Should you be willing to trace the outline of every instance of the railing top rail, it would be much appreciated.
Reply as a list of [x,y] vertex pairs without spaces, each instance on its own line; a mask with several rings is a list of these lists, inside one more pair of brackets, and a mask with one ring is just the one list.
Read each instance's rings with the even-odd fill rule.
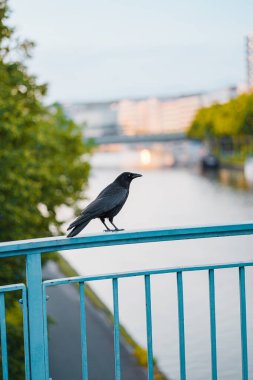
[[188,227],[175,227],[160,229],[117,232],[98,234],[88,234],[80,237],[68,238],[62,236],[9,242],[0,243],[0,257],[7,257],[31,254],[36,253],[44,253],[56,251],[108,246],[130,244],[179,240],[230,236],[249,235],[253,234],[253,221],[246,223],[221,225],[198,226]]
[[20,284],[12,284],[10,285],[0,286],[0,293],[3,293],[12,291],[25,290],[26,288],[24,284],[22,283],[18,283]]
[[253,266],[253,261],[248,261],[246,262],[225,263],[217,264],[202,265],[192,266],[173,267],[158,269],[147,269],[139,271],[122,272],[102,274],[95,275],[79,276],[64,278],[60,278],[52,280],[47,280],[43,282],[43,286],[46,287],[61,285],[66,284],[87,282],[100,280],[117,279],[132,277],[146,276],[166,274],[171,273],[186,272],[203,271],[210,270],[227,269]]

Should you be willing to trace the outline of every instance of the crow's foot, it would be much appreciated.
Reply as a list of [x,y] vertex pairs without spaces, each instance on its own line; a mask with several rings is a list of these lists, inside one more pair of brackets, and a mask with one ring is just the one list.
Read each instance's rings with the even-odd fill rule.
[[115,229],[111,230],[107,229],[109,230],[104,230],[104,232],[117,232],[124,231],[124,229]]

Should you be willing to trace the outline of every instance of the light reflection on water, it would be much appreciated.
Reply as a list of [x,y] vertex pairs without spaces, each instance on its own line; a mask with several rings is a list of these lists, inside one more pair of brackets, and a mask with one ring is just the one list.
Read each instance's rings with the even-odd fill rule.
[[[116,225],[127,230],[202,224],[228,223],[253,220],[253,192],[231,187],[221,183],[215,178],[210,178],[186,169],[168,169],[145,171],[143,177],[134,181],[131,186],[130,195],[126,205],[115,219]],[[252,248],[253,236],[218,239],[201,239],[197,241],[185,241],[156,243],[133,246],[94,248],[78,253],[63,253],[80,274],[88,274],[167,267],[197,264],[252,260],[253,256]],[[184,274],[186,353],[188,379],[196,380],[211,379],[209,335],[208,282],[208,274],[204,272]],[[241,379],[238,275],[236,269],[216,271],[218,368],[219,379]],[[179,379],[176,282],[174,274],[152,277],[152,292],[154,351],[160,367],[171,379]],[[119,280],[120,310],[121,321],[139,343],[146,347],[145,322],[144,283],[142,278]],[[116,177],[121,170],[116,168],[98,169],[94,168],[90,182],[89,193],[90,199],[94,198],[98,192]],[[249,358],[253,355],[253,283],[252,269],[246,269],[248,320]],[[111,283],[104,281],[93,284],[93,288],[112,309]],[[103,227],[100,221],[92,221],[83,233],[101,232]],[[253,363],[249,359],[249,378],[253,378]]]

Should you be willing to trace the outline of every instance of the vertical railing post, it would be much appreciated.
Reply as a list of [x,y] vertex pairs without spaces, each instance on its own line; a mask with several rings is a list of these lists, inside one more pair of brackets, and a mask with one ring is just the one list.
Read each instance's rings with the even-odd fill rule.
[[86,326],[86,319],[85,300],[86,296],[85,295],[85,286],[83,282],[82,281],[79,285],[80,303],[80,314],[81,334],[81,343],[82,363],[82,380],[88,380],[88,375],[87,356],[87,347]]
[[210,326],[211,348],[211,356],[212,376],[212,380],[217,380],[217,360],[216,339],[216,316],[215,295],[215,286],[214,273],[214,269],[209,269],[209,300]]
[[28,316],[29,332],[30,354],[31,376],[31,380],[47,380],[46,377],[45,359],[44,338],[43,303],[42,275],[41,258],[41,253],[35,253],[26,256],[26,278],[28,293]]
[[120,354],[120,339],[119,318],[119,312],[118,291],[118,280],[117,278],[113,278],[113,300],[114,320],[114,351],[115,371],[115,380],[120,380],[121,378],[121,373]]
[[2,376],[3,380],[8,380],[8,352],[7,344],[6,323],[6,316],[5,301],[5,297],[4,293],[0,293],[0,321],[1,341],[2,362]]
[[186,376],[185,345],[185,339],[184,318],[184,307],[183,286],[183,281],[182,272],[180,271],[178,272],[177,273],[177,281],[178,303],[178,314],[179,336],[179,343],[180,365],[180,380],[186,380]]
[[248,362],[247,341],[247,326],[246,305],[246,299],[245,278],[245,268],[243,267],[239,267],[239,278],[240,300],[240,307],[241,335],[241,346],[242,354],[241,352],[242,358],[242,379],[244,380],[248,380]]
[[148,380],[153,380],[154,376],[153,365],[153,353],[152,332],[152,321],[151,300],[151,294],[150,281],[150,277],[149,275],[145,275],[145,289],[146,309],[146,321],[147,341],[148,362]]

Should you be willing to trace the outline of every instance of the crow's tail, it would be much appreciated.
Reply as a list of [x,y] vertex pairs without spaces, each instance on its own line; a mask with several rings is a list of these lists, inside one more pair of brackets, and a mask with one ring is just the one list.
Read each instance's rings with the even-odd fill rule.
[[71,225],[73,226],[67,229],[73,228],[71,232],[66,236],[69,237],[73,237],[77,235],[82,229],[86,227],[86,225],[92,220],[91,219],[87,219],[80,221],[81,222],[74,224],[76,225]]

